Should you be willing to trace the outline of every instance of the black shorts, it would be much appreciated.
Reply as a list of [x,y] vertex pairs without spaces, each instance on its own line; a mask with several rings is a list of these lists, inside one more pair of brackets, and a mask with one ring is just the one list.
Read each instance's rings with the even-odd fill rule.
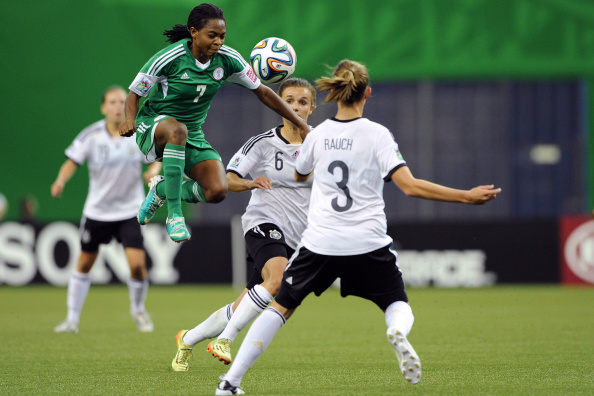
[[98,252],[100,244],[107,244],[114,238],[123,245],[124,248],[136,248],[144,250],[143,237],[141,232],[140,225],[135,217],[125,220],[109,222],[99,221],[87,218],[83,218],[81,222],[81,250],[90,253]]
[[294,251],[286,243],[282,230],[277,226],[271,223],[263,223],[249,230],[245,235],[248,267],[249,273],[246,288],[250,289],[264,281],[261,274],[266,262],[272,258],[277,257],[281,257],[290,258]]
[[407,296],[401,272],[397,263],[396,253],[387,246],[365,254],[349,256],[327,256],[314,253],[301,246],[288,265],[283,277],[283,281],[275,300],[284,307],[290,309],[298,307],[308,294],[312,292],[319,296],[339,277],[342,297],[350,295],[357,296],[372,301],[383,311],[392,303],[398,301],[408,302]]

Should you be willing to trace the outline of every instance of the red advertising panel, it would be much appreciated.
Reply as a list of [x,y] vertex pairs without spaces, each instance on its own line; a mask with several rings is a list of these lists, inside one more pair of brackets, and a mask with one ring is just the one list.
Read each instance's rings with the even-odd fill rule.
[[561,218],[560,223],[561,261],[561,279],[563,284],[590,284],[594,285],[594,221],[591,217],[585,216],[569,216]]

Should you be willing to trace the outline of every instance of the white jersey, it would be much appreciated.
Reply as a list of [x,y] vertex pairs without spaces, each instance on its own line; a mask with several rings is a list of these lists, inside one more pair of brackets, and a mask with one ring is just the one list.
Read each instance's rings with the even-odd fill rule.
[[292,248],[296,248],[305,229],[312,182],[301,183],[296,181],[294,176],[295,164],[301,148],[302,144],[291,144],[280,134],[280,126],[253,137],[244,144],[227,166],[227,172],[236,173],[239,177],[244,178],[249,174],[254,179],[263,176],[271,180],[272,190],[252,189],[250,201],[242,218],[242,225],[244,234],[251,229],[263,223],[272,223],[278,226],[283,231],[287,245]]
[[83,211],[83,215],[87,218],[100,221],[116,221],[128,219],[137,216],[138,208],[144,197],[144,189],[141,176],[143,156],[133,138],[119,137],[112,137],[107,130],[105,120],[101,120],[89,126],[79,133],[73,142],[65,151],[66,156],[80,166],[87,160],[89,171],[89,188]]
[[313,171],[315,176],[312,191],[307,227],[303,235],[302,244],[309,250],[315,253],[336,256],[356,255],[370,252],[390,244],[392,240],[387,234],[387,223],[384,210],[383,189],[384,181],[389,181],[392,174],[400,167],[406,164],[399,151],[398,146],[389,130],[381,125],[364,118],[359,118],[347,121],[340,121],[333,118],[325,121],[309,134],[302,147],[295,169],[299,174],[306,175]]

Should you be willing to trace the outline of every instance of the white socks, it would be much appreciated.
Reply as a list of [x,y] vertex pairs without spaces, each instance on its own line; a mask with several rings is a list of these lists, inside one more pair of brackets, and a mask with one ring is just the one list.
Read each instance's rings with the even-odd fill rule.
[[272,295],[261,285],[256,285],[246,294],[238,306],[230,320],[223,331],[218,337],[219,340],[225,338],[233,341],[239,332],[241,330],[247,326],[254,318],[264,310],[273,299]]
[[239,386],[243,376],[247,371],[256,361],[268,346],[272,340],[274,336],[286,321],[283,315],[272,307],[268,307],[253,323],[241,345],[229,371],[224,375],[224,379],[234,386]]
[[220,334],[224,329],[233,314],[232,307],[234,303],[230,303],[215,312],[208,318],[197,326],[187,332],[184,336],[182,341],[185,343],[193,346],[202,341],[209,338],[212,338]]
[[386,309],[385,314],[385,319],[387,327],[390,328],[394,327],[399,331],[407,337],[410,332],[413,325],[414,319],[411,307],[406,302],[398,301],[393,303]]
[[90,275],[74,271],[69,280],[67,295],[67,306],[68,308],[67,321],[78,324],[80,320],[80,315],[89,290],[91,283]]
[[141,281],[129,278],[127,284],[129,289],[130,305],[130,310],[132,314],[136,314],[145,312],[145,302],[149,283],[147,278]]

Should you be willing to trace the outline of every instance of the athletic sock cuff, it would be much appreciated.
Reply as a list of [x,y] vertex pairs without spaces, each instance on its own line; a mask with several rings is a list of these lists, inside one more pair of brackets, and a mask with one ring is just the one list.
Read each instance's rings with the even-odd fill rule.
[[273,298],[271,294],[261,285],[257,285],[248,291],[248,295],[251,300],[255,306],[261,311],[265,309],[272,300]]

